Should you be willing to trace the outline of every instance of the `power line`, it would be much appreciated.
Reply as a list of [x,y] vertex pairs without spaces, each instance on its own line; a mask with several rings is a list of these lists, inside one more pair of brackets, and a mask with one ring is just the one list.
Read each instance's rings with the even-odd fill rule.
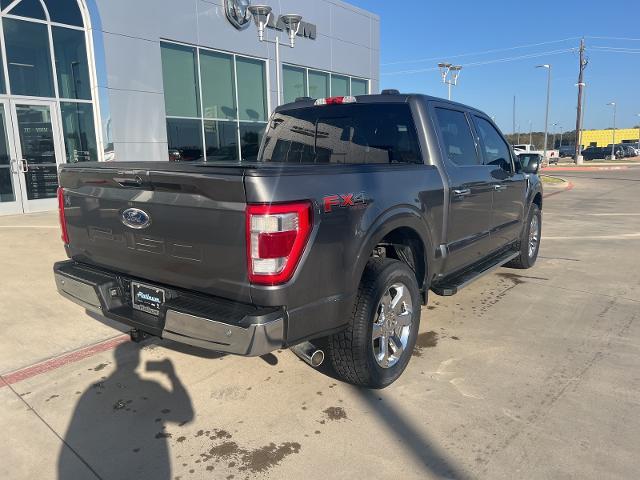
[[[570,49],[563,49],[524,55],[513,57],[509,57],[469,63],[463,64],[464,68],[476,67],[499,63],[504,63],[508,62],[541,57],[550,55],[554,55],[575,52],[575,47]],[[408,70],[382,73],[382,75],[389,76],[422,73],[437,71],[439,67],[431,67],[433,68],[428,68]]]
[[590,47],[591,50],[607,52],[620,53],[640,53],[640,49],[635,49],[619,47],[598,46],[597,46]]
[[534,47],[565,42],[582,38],[580,37],[569,37],[569,38],[558,40],[542,42],[532,44],[516,46],[504,48],[487,50],[485,51],[452,55],[442,55],[435,57],[411,60],[407,60],[385,63],[381,64],[381,66],[422,63],[436,60],[440,60],[443,58],[453,59],[454,58],[460,58],[468,56],[476,56],[507,51],[510,51],[518,49]]
[[588,36],[584,38],[591,39],[606,40],[627,41],[640,41],[640,38],[620,37],[616,37],[596,36]]

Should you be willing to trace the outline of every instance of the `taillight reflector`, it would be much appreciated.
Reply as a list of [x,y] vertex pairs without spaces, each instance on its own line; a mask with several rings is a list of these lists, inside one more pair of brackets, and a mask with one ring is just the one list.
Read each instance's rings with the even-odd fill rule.
[[264,205],[248,205],[246,213],[247,254],[249,279],[253,284],[274,285],[285,283],[291,279],[299,262],[310,235],[312,225],[311,202],[296,202],[295,203]]
[[356,97],[352,96],[339,96],[337,97],[321,98],[316,100],[315,103],[316,106],[332,105],[347,104],[356,103],[357,101]]
[[59,211],[59,219],[61,230],[61,238],[64,244],[70,244],[69,239],[66,218],[65,212],[64,191],[60,186],[57,190],[57,194]]

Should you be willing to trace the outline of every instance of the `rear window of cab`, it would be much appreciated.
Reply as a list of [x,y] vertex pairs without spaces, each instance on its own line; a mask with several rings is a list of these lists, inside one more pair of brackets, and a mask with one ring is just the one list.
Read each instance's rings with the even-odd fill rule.
[[415,127],[408,104],[352,104],[317,106],[290,110],[274,114],[269,123],[258,160],[258,162],[309,164],[422,164],[423,160],[421,155]]

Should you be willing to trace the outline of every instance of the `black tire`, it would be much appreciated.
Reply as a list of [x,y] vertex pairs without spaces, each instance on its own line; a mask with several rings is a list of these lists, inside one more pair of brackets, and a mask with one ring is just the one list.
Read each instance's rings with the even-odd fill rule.
[[[505,265],[507,267],[518,269],[529,269],[535,265],[539,251],[541,236],[541,229],[542,225],[541,212],[539,208],[536,204],[532,204],[530,208],[526,226],[523,230],[522,236],[520,240],[520,249],[519,256]],[[532,221],[535,216],[537,219],[537,241],[532,253],[530,251],[530,237],[532,225]]]
[[[345,381],[358,386],[378,389],[386,387],[398,379],[410,361],[419,330],[420,312],[421,303],[419,289],[414,272],[404,263],[397,260],[374,258],[368,262],[360,284],[348,327],[343,331],[327,338],[328,354],[335,372]],[[374,355],[374,342],[373,337],[374,317],[378,317],[377,312],[383,295],[396,284],[401,284],[407,287],[407,292],[411,300],[411,321],[405,347],[394,365],[383,368]]]

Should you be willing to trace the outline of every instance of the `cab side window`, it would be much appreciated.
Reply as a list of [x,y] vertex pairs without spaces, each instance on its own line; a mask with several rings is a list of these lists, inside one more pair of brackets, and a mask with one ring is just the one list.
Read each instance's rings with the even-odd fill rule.
[[491,123],[485,119],[480,117],[474,116],[474,120],[478,134],[480,138],[482,151],[485,165],[499,166],[502,169],[508,172],[512,172],[512,166],[510,148],[501,135]]
[[475,144],[471,130],[465,114],[459,111],[436,107],[435,112],[446,156],[454,164],[460,166],[470,166],[479,164]]

